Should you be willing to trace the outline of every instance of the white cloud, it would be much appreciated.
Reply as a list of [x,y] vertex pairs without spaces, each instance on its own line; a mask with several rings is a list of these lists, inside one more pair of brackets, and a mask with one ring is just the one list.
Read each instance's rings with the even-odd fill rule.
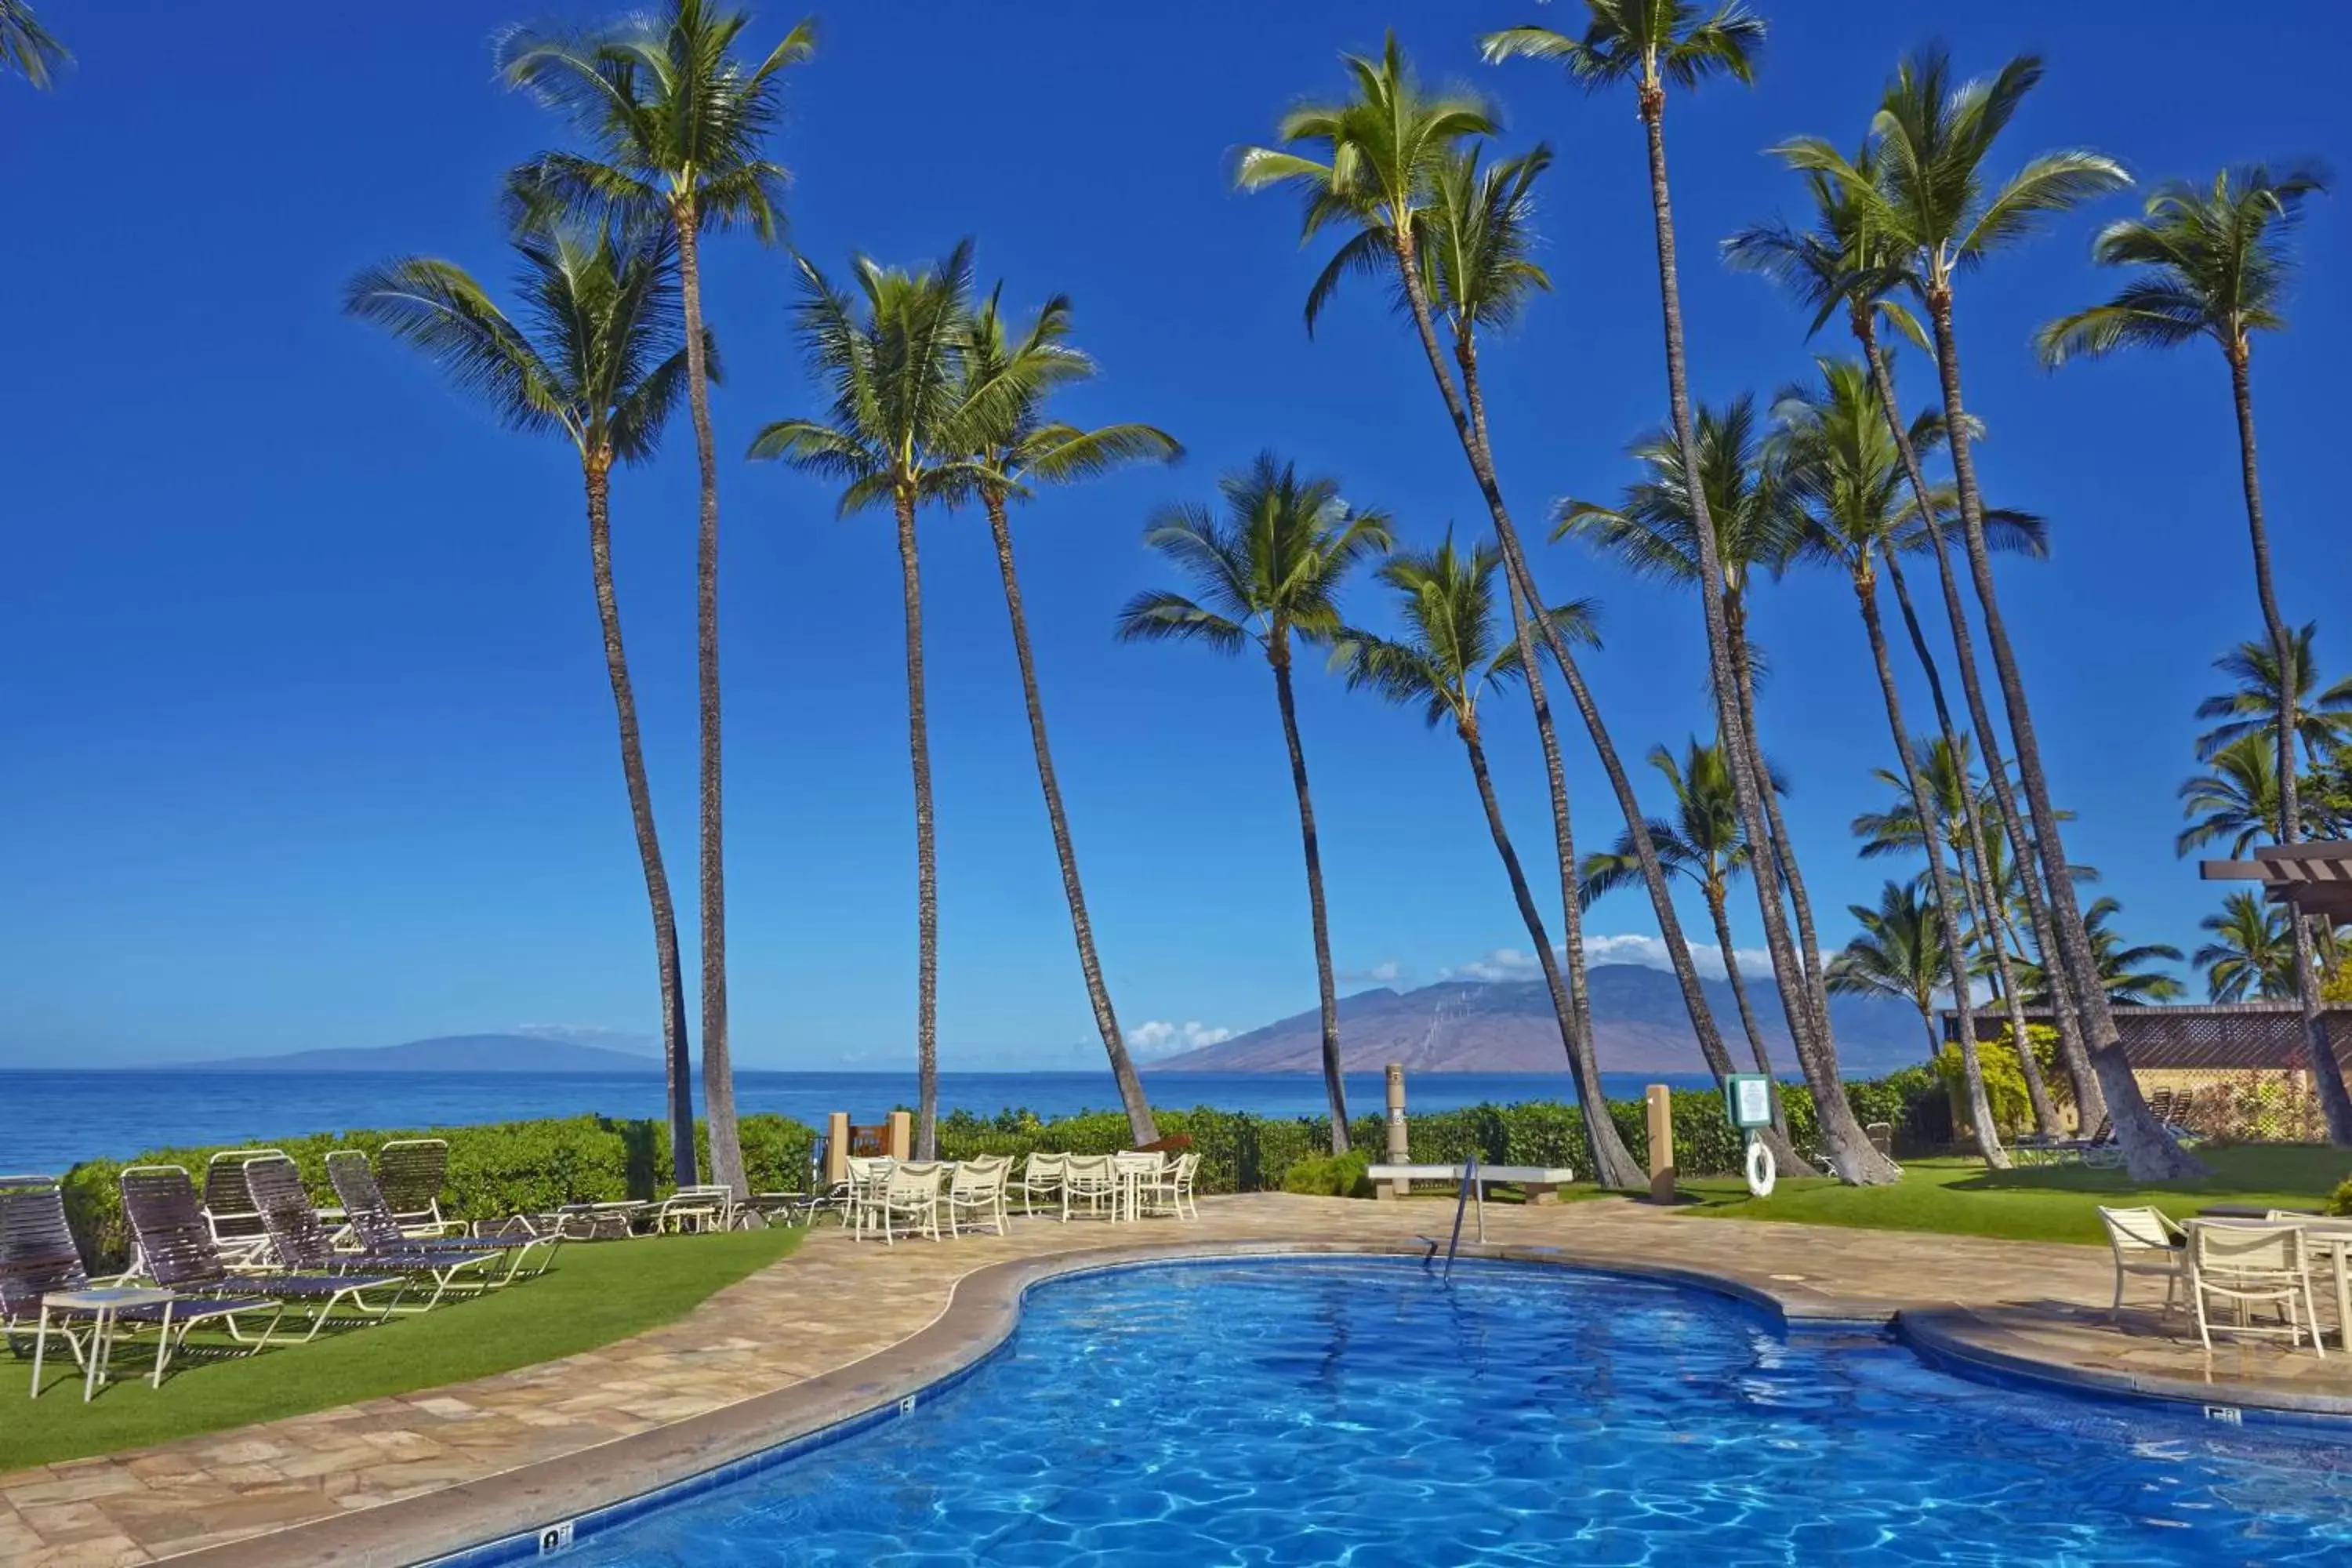
[[1395,958],[1388,958],[1364,969],[1342,972],[1338,977],[1341,982],[1354,984],[1391,984],[1402,979],[1405,973],[1403,965]]
[[1126,1043],[1133,1056],[1145,1058],[1167,1057],[1216,1044],[1233,1037],[1233,1029],[1191,1021],[1150,1020],[1129,1026],[1124,1032]]
[[[1643,933],[1588,934],[1584,942],[1587,963],[1632,963],[1661,970],[1671,969],[1669,953],[1663,937]],[[1504,946],[1467,963],[1439,970],[1439,979],[1461,978],[1483,981],[1527,981],[1540,978],[1540,966],[1534,952]],[[1727,974],[1720,947],[1715,944],[1688,943],[1695,967],[1703,978],[1720,980]],[[1762,950],[1734,949],[1734,955],[1744,975],[1770,973],[1769,955]],[[1564,946],[1555,946],[1556,954],[1564,955]]]

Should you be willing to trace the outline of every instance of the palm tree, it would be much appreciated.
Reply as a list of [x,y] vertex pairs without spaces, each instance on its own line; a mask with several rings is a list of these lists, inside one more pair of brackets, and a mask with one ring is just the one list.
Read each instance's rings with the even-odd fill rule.
[[[1667,85],[1691,89],[1710,76],[1750,82],[1764,31],[1761,20],[1735,0],[1706,13],[1683,0],[1585,0],[1589,26],[1579,37],[1532,26],[1507,29],[1482,39],[1482,52],[1491,63],[1519,57],[1556,61],[1590,91],[1632,82],[1645,131],[1672,425],[1686,473],[1702,472],[1688,389],[1663,124]],[[1759,855],[1753,875],[1766,941],[1795,1048],[1813,1100],[1823,1144],[1839,1173],[1849,1181],[1879,1183],[1896,1180],[1898,1170],[1872,1147],[1844,1097],[1825,1012],[1781,905],[1780,854]],[[1738,703],[1732,645],[1722,602],[1726,585],[1703,486],[1693,492],[1701,597],[1712,682],[1744,827],[1751,842],[1779,847],[1769,829],[1769,786]]]
[[[1906,274],[1906,254],[1899,241],[1869,216],[1843,178],[1815,168],[1803,174],[1816,216],[1807,231],[1780,221],[1740,230],[1723,244],[1727,263],[1779,280],[1813,312],[1814,331],[1842,305],[1870,373],[1881,410],[1911,489],[1917,541],[1935,559],[1971,722],[1978,725],[2012,850],[2022,864],[2035,861],[1996,732],[1983,722],[1987,711],[1973,641],[1943,532],[1950,508],[1930,492],[1916,448],[1900,417],[1890,360],[1878,337],[1882,322],[1926,348],[1927,333],[1893,292]],[[2074,1086],[2076,1109],[2084,1128],[2104,1117],[2104,1100],[2075,1000],[2062,985],[2055,1012],[2060,1053]],[[1954,722],[1936,658],[1926,639],[1903,573],[1900,552],[1888,552],[1884,562],[1914,650],[1926,677],[1942,744],[1955,748],[1966,739]],[[2040,952],[2059,952],[2054,921],[2041,887],[2030,877],[2024,883],[2027,914]],[[1963,799],[1971,854],[1980,866],[1997,847],[1989,842],[1972,800]],[[1866,184],[1879,179],[1872,147],[1866,143],[1847,168]]]
[[[1909,1001],[1921,1014],[1930,1062],[1939,1054],[1940,1039],[1936,1024],[1935,993],[1948,983],[1943,955],[1948,935],[1941,908],[1918,878],[1907,882],[1885,881],[1876,908],[1850,904],[1849,910],[1863,929],[1828,963],[1827,987],[1834,994],[1889,995]],[[1970,1115],[1989,1120],[1990,1109],[1982,1103],[1980,1077],[1970,1093]]]
[[1255,643],[1272,670],[1298,811],[1318,972],[1323,1067],[1331,1110],[1331,1152],[1345,1153],[1349,1142],[1336,997],[1318,837],[1291,683],[1294,641],[1327,647],[1344,626],[1336,602],[1339,586],[1354,566],[1391,547],[1391,527],[1384,514],[1350,508],[1329,478],[1305,476],[1269,452],[1222,479],[1223,519],[1205,507],[1173,504],[1156,513],[1144,540],[1192,581],[1197,598],[1167,589],[1137,595],[1120,612],[1118,635],[1129,641],[1193,641],[1229,655]]
[[[1093,362],[1068,342],[1070,302],[1061,296],[1049,300],[1025,331],[1013,338],[1005,329],[995,295],[971,320],[960,354],[969,426],[962,442],[977,471],[973,487],[989,521],[1003,584],[1037,768],[1088,999],[1138,1145],[1156,1142],[1160,1133],[1122,1036],[1101,969],[1062,795],[1052,761],[1042,700],[1014,562],[1007,503],[1029,496],[1033,486],[1076,482],[1127,462],[1175,460],[1182,450],[1168,434],[1146,424],[1119,424],[1087,430],[1045,418],[1045,402],[1050,390],[1093,374]],[[1010,397],[995,394],[998,386],[1013,389]]]
[[[1379,59],[1343,55],[1354,92],[1344,101],[1302,106],[1285,116],[1278,130],[1286,148],[1245,148],[1237,164],[1236,184],[1245,191],[1293,185],[1305,196],[1304,237],[1309,239],[1334,222],[1354,226],[1307,296],[1308,330],[1340,279],[1352,273],[1378,273],[1385,256],[1454,432],[1493,521],[1515,606],[1527,614],[1563,677],[1628,824],[1643,820],[1628,773],[1564,634],[1548,617],[1497,479],[1477,369],[1476,330],[1490,311],[1457,309],[1451,314],[1452,366],[1439,341],[1429,276],[1420,258],[1431,237],[1432,214],[1443,168],[1459,157],[1462,143],[1494,128],[1486,100],[1467,92],[1428,93],[1415,79],[1391,35]],[[1667,876],[1643,838],[1636,836],[1654,908],[1701,1051],[1719,1077],[1732,1068],[1684,941]],[[1880,1180],[1894,1180],[1892,1163],[1876,1159],[1857,1124],[1831,1141],[1846,1156],[1842,1168]],[[1834,1130],[1849,1121],[1841,1095],[1827,1115]],[[1555,789],[1555,825],[1562,824],[1563,790]],[[1531,700],[1536,698],[1537,664],[1529,662]],[[1582,959],[1571,942],[1570,973]]]
[[[2250,381],[2252,335],[2285,326],[2282,310],[2292,265],[2286,245],[2307,195],[2325,187],[2320,172],[2305,167],[2274,172],[2260,164],[2218,174],[2209,188],[2170,181],[2148,196],[2142,217],[2111,223],[2095,240],[2092,258],[2101,265],[2138,269],[2135,278],[2109,300],[2052,321],[2035,338],[2043,363],[2054,368],[2073,356],[2097,357],[2125,347],[2168,348],[2205,337],[2218,345],[2230,370],[2239,439],[2242,480],[2258,599],[2276,668],[2294,668],[2297,648],[2277,601],[2259,482]],[[2297,733],[2294,682],[2281,682],[2275,730],[2285,843],[2301,837],[2291,737]]]
[[42,26],[26,0],[0,0],[0,75],[14,71],[38,90],[52,87],[56,69],[71,61],[71,56],[58,40]]
[[[1899,550],[1903,475],[1869,375],[1858,363],[1822,360],[1818,390],[1783,395],[1775,412],[1783,483],[1803,515],[1802,554],[1843,568],[1853,588],[1908,797],[1920,823],[1938,820],[1917,762],[1890,658],[1878,603],[1877,576],[1881,560]],[[1969,970],[1957,919],[1940,921],[1948,981],[1958,1018],[1958,1044],[1971,1121],[1982,1156],[1994,1169],[2007,1165],[1984,1089]],[[1955,899],[1939,841],[1927,844],[1930,889],[1938,910],[1977,910],[1987,899],[1970,875],[1965,846],[1956,850],[1968,899]],[[2011,1030],[2024,1058],[2025,1020],[2008,971],[2005,944],[1992,943],[2010,1009]],[[2038,1127],[2050,1137],[2063,1131],[2035,1069],[2030,1079]],[[1911,426],[1915,448],[1941,438],[1930,414]],[[1973,790],[1956,791],[1964,803]]]
[[2296,994],[2293,945],[2284,910],[2267,904],[2252,890],[2229,893],[2221,912],[2203,917],[2199,927],[2215,939],[2197,948],[2189,962],[2207,972],[2210,1000],[2216,1004],[2235,1004],[2252,996],[2265,1000],[2294,997]]
[[[2120,910],[2120,903],[2112,897],[2099,897],[2085,910],[2084,917],[2102,997],[2111,1005],[2135,1006],[2178,1000],[2188,989],[2177,976],[2147,966],[2158,961],[2180,963],[2183,956],[2179,950],[2168,944],[2155,943],[2127,946],[2108,923]],[[2021,983],[2037,1005],[2047,1005],[2047,973],[2040,965],[2021,965]]]
[[2194,713],[2200,720],[2221,721],[2197,739],[2198,758],[2208,761],[2223,746],[2251,732],[2275,743],[2279,713],[2291,702],[2296,736],[2306,763],[2315,765],[2352,739],[2352,676],[2334,681],[2324,690],[2315,690],[2318,665],[2314,650],[2315,623],[2306,622],[2290,637],[2294,692],[2283,691],[2276,649],[2266,640],[2241,642],[2214,662],[2214,668],[2233,679],[2233,688],[2200,701]]
[[[1595,1172],[1632,1172],[1635,1167],[1610,1117],[1589,1035],[1580,1035],[1577,1008],[1501,813],[1485,750],[1477,703],[1484,692],[1525,672],[1517,641],[1502,639],[1497,626],[1495,582],[1500,552],[1482,544],[1465,554],[1455,549],[1450,532],[1436,551],[1392,554],[1377,574],[1396,594],[1404,633],[1394,639],[1351,629],[1334,651],[1351,689],[1368,689],[1394,703],[1420,705],[1431,728],[1449,720],[1463,742],[1488,827],[1548,986],[1584,1116],[1588,1146]],[[1552,609],[1554,622],[1591,643],[1590,604],[1577,603]]]
[[2221,748],[2210,760],[2210,772],[2185,780],[2177,793],[2190,824],[2176,837],[2176,853],[2183,858],[2203,846],[2227,842],[2229,858],[2242,859],[2257,842],[2279,843],[2283,795],[2273,753],[2267,736],[2249,734]]
[[[1653,747],[1646,761],[1666,782],[1674,805],[1671,817],[1652,819],[1645,826],[1662,862],[1699,888],[1724,959],[1727,979],[1759,1072],[1770,1076],[1775,1071],[1737,961],[1727,904],[1729,879],[1748,868],[1752,858],[1732,793],[1727,762],[1720,744],[1709,744],[1692,736],[1680,763],[1664,746]],[[1609,851],[1588,857],[1580,869],[1579,901],[1588,907],[1602,894],[1638,883],[1641,870],[1629,839],[1622,838]]]
[[839,516],[887,505],[894,518],[902,579],[910,755],[917,841],[919,966],[917,1159],[935,1158],[937,1099],[937,867],[923,663],[920,582],[916,530],[917,509],[974,477],[964,424],[983,417],[990,404],[1002,401],[1013,373],[1006,366],[992,388],[965,386],[959,354],[970,330],[971,265],[968,240],[934,267],[913,271],[887,268],[861,256],[855,259],[856,294],[835,286],[806,258],[794,257],[802,279],[794,322],[812,372],[832,404],[823,418],[792,417],[768,424],[756,434],[748,455],[840,481]]
[[[2047,324],[2035,340],[2045,363],[2054,367],[2074,354],[2093,358],[2126,346],[2167,348],[2207,337],[2219,347],[2230,370],[2241,461],[2240,471],[2258,601],[2273,658],[2281,670],[2293,668],[2297,649],[2277,599],[2260,485],[2251,389],[2252,334],[2285,326],[2282,310],[2292,267],[2287,243],[2307,196],[2325,186],[2316,168],[2270,169],[2259,164],[2219,173],[2209,186],[2169,181],[2149,195],[2141,216],[2111,224],[2095,238],[2092,256],[2102,265],[2137,269],[2115,298]],[[2310,925],[2292,921],[2304,1021],[2332,1142],[2352,1144],[2352,1099],[2336,1059],[2320,1005]],[[2304,837],[2295,759],[2297,682],[2277,681],[2276,751],[2279,842],[2292,845]]]
[[496,50],[502,77],[571,119],[591,151],[545,153],[511,176],[515,194],[524,209],[614,209],[639,223],[665,219],[677,235],[688,361],[687,395],[696,442],[699,487],[697,574],[700,829],[699,854],[703,1073],[713,1175],[740,1194],[748,1192],[736,1123],[728,1027],[718,600],[719,517],[716,450],[709,420],[700,261],[702,233],[744,224],[765,241],[776,235],[786,172],[762,155],[762,142],[780,112],[781,72],[814,53],[814,26],[802,21],[756,67],[747,68],[733,51],[749,16],[701,0],[666,0],[660,8],[578,37],[509,30]]
[[[1698,406],[1696,432],[1706,513],[1714,522],[1735,684],[1724,699],[1740,705],[1754,768],[1769,779],[1758,726],[1753,644],[1748,630],[1747,592],[1758,573],[1782,571],[1798,545],[1802,521],[1775,462],[1767,458],[1752,397],[1743,393],[1720,411]],[[1654,575],[1691,585],[1702,581],[1691,489],[1675,433],[1669,426],[1637,441],[1628,450],[1649,476],[1627,487],[1618,508],[1569,499],[1556,508],[1555,539],[1575,534],[1588,538],[1638,575]],[[1810,902],[1774,790],[1766,789],[1764,816],[1775,863],[1787,881],[1796,918],[1800,957],[1808,988],[1820,992],[1819,946]],[[1824,993],[1814,996],[1821,1038],[1831,1041]]]
[[666,227],[623,236],[610,224],[589,231],[562,226],[529,229],[513,241],[522,266],[516,288],[525,305],[521,325],[503,312],[470,274],[448,261],[413,256],[381,264],[357,274],[346,288],[346,312],[378,324],[435,362],[459,388],[486,401],[508,427],[534,434],[561,433],[573,444],[582,463],[592,578],[618,726],[624,778],[654,925],[675,1181],[690,1185],[697,1176],[690,1054],[674,904],[658,838],[616,599],[610,547],[609,481],[612,466],[650,458],[686,381],[687,363],[677,304],[676,250]]
[[[1866,228],[1881,235],[1895,275],[1927,308],[1969,568],[2001,689],[2042,880],[2050,898],[2063,968],[2071,975],[2111,1120],[2133,1175],[2144,1181],[2190,1177],[2204,1168],[2150,1116],[2120,1047],[2079,901],[2063,868],[2066,857],[2022,680],[1999,605],[1971,447],[1954,323],[1954,285],[1958,274],[2031,235],[2044,218],[2128,184],[2119,165],[2092,152],[2068,151],[2040,154],[1996,187],[1988,188],[1986,164],[1995,142],[2042,72],[2037,58],[2018,56],[1990,80],[1955,83],[1944,51],[1931,47],[1902,61],[1872,125],[1875,168],[1865,174],[1817,137],[1784,143],[1779,152],[1793,166],[1837,179]],[[1971,718],[1980,737],[1992,733],[1989,714],[1973,702]],[[1966,618],[1948,595],[1956,626]]]

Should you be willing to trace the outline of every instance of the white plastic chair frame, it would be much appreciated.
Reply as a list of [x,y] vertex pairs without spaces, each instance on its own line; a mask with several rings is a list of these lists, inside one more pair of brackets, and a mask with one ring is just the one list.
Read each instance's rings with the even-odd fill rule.
[[2165,1313],[2174,1310],[2188,1278],[2187,1233],[2158,1209],[2152,1207],[2113,1208],[2102,1205],[2097,1209],[2109,1239],[2116,1272],[2116,1290],[2111,1314],[2119,1316],[2128,1279],[2133,1276],[2161,1278],[2166,1284]]
[[987,1228],[1001,1237],[1009,1232],[1006,1195],[1011,1163],[1006,1157],[991,1157],[956,1163],[951,1170],[947,1195],[950,1235]]
[[1016,1185],[1021,1194],[1024,1214],[1034,1215],[1039,1212],[1041,1200],[1046,1209],[1058,1211],[1065,1221],[1068,1216],[1063,1195],[1068,1156],[1064,1154],[1032,1152],[1026,1156],[1021,1176]]
[[941,1206],[940,1180],[944,1167],[935,1162],[908,1162],[893,1165],[882,1180],[877,1216],[882,1237],[887,1245],[893,1245],[900,1220],[904,1220],[908,1233],[940,1240],[939,1221]]
[[[2190,1291],[2201,1344],[2210,1352],[2211,1322],[2207,1311],[2208,1298],[2218,1298],[2235,1306],[2237,1321],[2219,1324],[2225,1331],[2244,1335],[2285,1335],[2291,1346],[2299,1345],[2306,1329],[2320,1358],[2326,1358],[2312,1296],[2306,1237],[2300,1226],[2261,1224],[2196,1224],[2190,1227]],[[2284,1321],[2279,1326],[2259,1325],[2251,1321],[2251,1309],[2262,1304],[2279,1308]]]
[[1180,1218],[1197,1218],[1197,1209],[1192,1204],[1192,1191],[1201,1157],[1197,1152],[1186,1152],[1171,1158],[1142,1189],[1142,1208],[1145,1215],[1169,1215]]
[[886,1156],[850,1156],[846,1162],[847,1173],[845,1222],[856,1239],[862,1239],[871,1228],[878,1232],[881,1226],[883,1199],[887,1180],[896,1162]]
[[1064,1161],[1063,1216],[1066,1220],[1079,1207],[1091,1216],[1117,1218],[1119,1182],[1111,1155],[1071,1155]]
[[1163,1152],[1122,1152],[1112,1156],[1112,1165],[1116,1182],[1112,1219],[1139,1219],[1145,1190],[1160,1182],[1169,1162]]

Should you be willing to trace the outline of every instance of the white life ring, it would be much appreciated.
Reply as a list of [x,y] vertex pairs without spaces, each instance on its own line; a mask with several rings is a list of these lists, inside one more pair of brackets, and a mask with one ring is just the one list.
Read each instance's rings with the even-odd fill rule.
[[1773,1190],[1777,1173],[1775,1162],[1769,1147],[1761,1138],[1751,1138],[1748,1145],[1745,1165],[1746,1179],[1748,1191],[1756,1197],[1769,1196]]

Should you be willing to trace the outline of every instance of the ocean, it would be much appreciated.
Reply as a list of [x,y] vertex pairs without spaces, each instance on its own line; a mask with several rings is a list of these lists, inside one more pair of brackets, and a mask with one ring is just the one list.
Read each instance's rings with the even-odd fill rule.
[[[0,1173],[58,1173],[79,1159],[127,1157],[158,1148],[215,1143],[258,1143],[345,1129],[407,1129],[594,1112],[622,1118],[664,1116],[664,1081],[656,1075],[611,1074],[106,1071],[0,1071]],[[745,1070],[735,1075],[739,1110],[778,1112],[819,1127],[835,1110],[871,1121],[917,1096],[914,1072],[803,1073]],[[989,1114],[1023,1107],[1046,1117],[1118,1107],[1108,1070],[1098,1072],[941,1073],[940,1108]],[[1155,1106],[1174,1109],[1205,1105],[1271,1116],[1316,1115],[1327,1107],[1321,1078],[1309,1073],[1150,1073],[1145,1086]],[[1574,1100],[1573,1083],[1562,1073],[1423,1073],[1407,1079],[1408,1112],[1535,1100]],[[1610,1099],[1637,1099],[1649,1081],[1705,1088],[1706,1076],[1608,1074],[1602,1081]],[[1384,1101],[1381,1074],[1349,1074],[1346,1086],[1351,1115],[1378,1111]]]

